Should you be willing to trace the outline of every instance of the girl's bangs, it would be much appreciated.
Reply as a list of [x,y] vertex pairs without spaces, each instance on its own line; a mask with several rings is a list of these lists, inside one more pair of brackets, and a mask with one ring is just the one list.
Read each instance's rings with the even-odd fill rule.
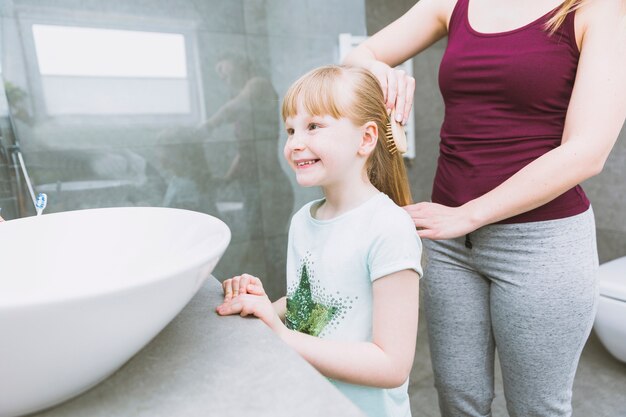
[[337,81],[345,77],[338,77],[336,71],[326,70],[327,71],[318,70],[306,75],[294,83],[287,92],[283,101],[282,112],[283,119],[297,115],[299,103],[302,106],[304,111],[313,116],[320,116],[329,115],[337,119],[343,117],[345,113],[344,108],[337,98],[339,89]]

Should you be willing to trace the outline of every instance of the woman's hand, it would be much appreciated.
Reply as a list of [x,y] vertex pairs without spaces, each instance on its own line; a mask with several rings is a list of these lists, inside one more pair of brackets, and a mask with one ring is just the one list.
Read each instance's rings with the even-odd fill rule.
[[396,120],[404,125],[408,122],[410,111],[412,106],[415,89],[415,79],[402,70],[392,68],[388,65],[380,61],[374,61],[368,68],[376,77],[381,85],[388,113],[395,108],[395,114]]
[[403,207],[409,214],[413,220],[415,225],[418,230],[417,232],[420,237],[435,240],[456,238],[467,234],[477,229],[480,225],[473,220],[467,206],[453,207],[449,207],[439,204],[427,202],[423,202]]

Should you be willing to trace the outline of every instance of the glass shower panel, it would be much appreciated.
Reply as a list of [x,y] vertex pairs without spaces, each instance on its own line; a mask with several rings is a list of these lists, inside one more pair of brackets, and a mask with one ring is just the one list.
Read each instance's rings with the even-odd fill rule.
[[139,205],[177,207],[213,214],[226,222],[233,233],[232,242],[214,274],[222,279],[245,271],[264,278],[272,298],[284,293],[285,259],[288,225],[291,214],[305,203],[321,195],[319,190],[299,188],[281,153],[286,139],[280,116],[280,99],[293,80],[315,66],[338,62],[338,33],[365,34],[365,6],[363,0],[330,1],[224,0],[148,0],[140,2],[85,0],[5,0],[3,5],[2,56],[4,86],[11,91],[9,101],[17,136],[36,191],[49,193],[47,213],[84,208]]
[[[0,83],[0,217],[12,218],[16,216],[17,199],[13,175],[10,148],[11,139],[12,132],[10,126],[8,100],[7,102],[4,86]],[[0,62],[0,77],[2,74],[2,67]]]

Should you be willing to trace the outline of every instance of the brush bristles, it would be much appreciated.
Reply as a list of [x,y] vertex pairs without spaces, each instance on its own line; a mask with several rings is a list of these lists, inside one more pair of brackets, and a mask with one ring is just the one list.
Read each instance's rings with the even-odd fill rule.
[[386,130],[385,134],[387,145],[389,151],[393,156],[397,152],[397,148],[394,140],[392,131],[391,124],[389,121],[386,126]]

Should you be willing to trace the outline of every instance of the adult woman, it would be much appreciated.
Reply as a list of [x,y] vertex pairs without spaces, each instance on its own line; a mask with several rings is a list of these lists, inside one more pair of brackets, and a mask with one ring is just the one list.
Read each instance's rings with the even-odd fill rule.
[[579,183],[600,172],[625,120],[626,110],[626,24],[623,1],[535,0],[521,3],[490,0],[421,0],[406,14],[361,45],[345,60],[348,64],[366,67],[376,74],[386,94],[388,108],[396,107],[396,114],[406,123],[416,80],[390,68],[418,53],[446,35],[449,41],[440,69],[440,85],[446,108],[432,201],[407,206],[426,248],[427,260],[423,284],[432,358],[441,411],[444,416],[486,416],[492,411],[494,350],[497,346],[502,368],[507,407],[511,416],[571,416],[571,390],[576,367],[595,314],[597,258],[593,214]]

